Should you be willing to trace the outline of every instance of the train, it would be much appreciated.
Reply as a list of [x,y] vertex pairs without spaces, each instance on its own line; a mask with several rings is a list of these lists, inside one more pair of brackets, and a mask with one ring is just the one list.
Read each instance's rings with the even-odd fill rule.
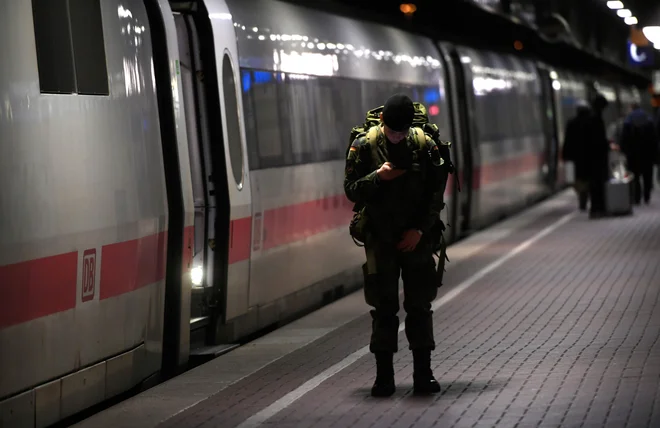
[[[452,158],[458,169],[447,187],[443,219],[449,226],[445,238],[454,242],[564,188],[561,155],[562,132],[578,101],[598,91],[618,106],[643,98],[643,91],[636,86],[546,64],[532,58],[435,40],[386,25],[276,0],[16,0],[0,2],[0,214],[0,426],[46,427],[128,390],[157,374],[184,367],[198,342],[207,347],[235,343],[360,288],[364,253],[347,234],[353,206],[343,194],[344,159],[351,127],[362,122],[366,111],[382,104],[392,93],[401,92],[424,104],[443,139],[453,141]],[[620,113],[609,113],[606,120],[614,122]]]

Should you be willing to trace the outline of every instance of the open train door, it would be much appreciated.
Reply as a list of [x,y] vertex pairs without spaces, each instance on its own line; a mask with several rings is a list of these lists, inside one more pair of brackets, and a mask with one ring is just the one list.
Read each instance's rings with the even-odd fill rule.
[[471,219],[476,209],[476,199],[474,195],[474,189],[479,177],[475,173],[475,169],[479,164],[479,152],[476,143],[476,129],[474,120],[473,103],[471,98],[473,93],[471,71],[469,65],[470,58],[461,54],[459,48],[445,44],[440,44],[439,46],[448,65],[448,75],[452,98],[451,102],[452,112],[452,119],[455,129],[455,139],[459,141],[456,159],[460,161],[458,165],[459,171],[457,175],[461,185],[461,192],[456,199],[456,221],[458,225],[458,238],[465,236],[470,233],[472,227]]
[[232,19],[224,1],[208,0],[202,1],[170,1],[176,24],[180,58],[179,66],[182,77],[183,102],[185,106],[187,131],[190,144],[191,171],[195,204],[195,245],[193,263],[193,286],[191,320],[193,355],[216,354],[227,347],[222,345],[221,326],[248,311],[249,261],[251,237],[251,195],[243,124],[237,49]]
[[537,66],[541,81],[543,102],[542,104],[545,108],[542,112],[542,122],[545,141],[545,160],[541,170],[543,174],[543,179],[549,188],[554,189],[556,188],[558,181],[559,149],[559,138],[556,108],[556,98],[555,93],[561,89],[561,85],[556,71],[549,69],[546,65],[538,63]]
[[[450,55],[451,46],[439,42],[438,47],[440,51],[445,69],[445,91],[450,112],[449,116],[451,124],[451,135],[447,137],[452,141],[452,149],[451,156],[456,169],[450,180],[451,188],[447,190],[451,193],[451,205],[448,214],[448,221],[451,226],[447,238],[448,242],[455,242],[461,234],[461,225],[466,223],[465,217],[466,203],[469,207],[466,194],[460,194],[467,190],[461,188],[466,182],[462,176],[469,167],[463,147],[468,144],[466,128],[467,124],[461,121],[465,120],[460,99],[462,88],[458,73]],[[462,192],[458,191],[460,186]]]

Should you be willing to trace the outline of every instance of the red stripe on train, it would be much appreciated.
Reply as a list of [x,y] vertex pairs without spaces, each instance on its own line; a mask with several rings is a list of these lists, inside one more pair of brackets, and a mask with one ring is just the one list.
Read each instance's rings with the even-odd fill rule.
[[162,232],[157,234],[143,237],[135,240],[121,242],[104,246],[102,250],[102,257],[100,281],[100,300],[118,296],[162,280],[165,276],[167,237],[167,232]]
[[249,259],[251,250],[252,217],[245,217],[230,221],[230,240],[228,262],[230,264]]
[[[328,197],[313,201],[268,210],[263,213],[263,249],[265,250],[292,243],[337,227],[348,224],[353,215],[352,210],[353,204],[342,194]],[[473,189],[478,190],[483,186],[514,178],[523,173],[538,169],[541,160],[540,155],[532,153],[482,166],[476,168],[473,178]],[[454,177],[450,175],[445,194],[451,194],[454,183]],[[250,234],[248,229],[240,239],[249,245],[250,239]],[[244,258],[234,260],[239,261],[249,258],[249,253],[245,253]]]
[[[82,266],[78,267],[78,252],[63,254],[0,267],[0,329],[75,308],[77,299],[77,276],[82,274]],[[93,287],[101,300],[121,295],[164,279],[166,266],[167,231],[137,239],[103,246],[101,250],[101,263],[98,287]],[[183,257],[184,269],[192,267],[192,243],[193,227],[187,227],[184,231],[184,250]]]
[[[531,153],[512,158],[494,162],[476,167],[473,172],[472,177],[472,190],[479,190],[485,186],[497,183],[505,180],[514,178],[520,175],[531,171],[540,169],[543,161],[543,154],[537,154]],[[448,182],[445,194],[451,194],[455,179],[455,175],[449,175]],[[460,177],[461,188],[465,188],[463,172],[462,169],[457,176]]]
[[268,249],[302,240],[306,238],[335,228],[348,223],[352,216],[352,203],[346,198],[344,194],[340,194],[316,200],[269,210],[265,211],[263,215],[263,249]]
[[76,275],[78,260],[78,252],[62,254],[0,267],[0,329],[56,313],[72,309],[76,303]]
[[[76,283],[78,271],[78,252],[64,254],[0,267],[0,329],[9,326],[74,308],[76,304]],[[101,250],[100,299],[111,298],[162,280],[165,276],[167,231],[150,236],[104,246]],[[289,244],[340,226],[347,225],[352,215],[352,203],[342,194],[266,211],[263,215],[263,250]],[[504,180],[538,168],[540,160],[539,155],[531,154],[512,159],[482,166],[475,171],[474,187],[478,189],[484,185]],[[249,259],[251,250],[252,216],[231,221],[229,263],[235,263]],[[188,227],[184,230],[183,257],[184,270],[188,270],[192,265],[194,227]],[[448,193],[453,185],[453,177],[449,176]]]
[[475,169],[474,182],[473,188],[477,190],[481,187],[509,179],[530,171],[540,169],[543,154],[531,153],[513,158],[502,160],[494,163],[483,165]]
[[[167,240],[168,232],[161,232],[154,235],[147,236],[134,240],[126,241],[107,245],[102,248],[102,259],[100,281],[100,300],[106,299],[121,295],[160,281],[165,280],[167,253]],[[194,227],[190,226],[184,228],[182,261],[184,273],[192,268],[194,249]]]

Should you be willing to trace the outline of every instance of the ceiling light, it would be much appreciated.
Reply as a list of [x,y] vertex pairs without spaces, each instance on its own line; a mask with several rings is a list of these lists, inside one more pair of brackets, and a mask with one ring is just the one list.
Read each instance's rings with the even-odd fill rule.
[[632,16],[630,17],[626,17],[624,20],[624,22],[628,25],[634,25],[638,23],[638,19],[636,17]]
[[628,9],[619,9],[621,10],[617,10],[617,15],[620,17],[624,18],[632,16],[632,12]]
[[607,4],[608,8],[615,10],[618,9],[622,9],[624,6],[622,2],[620,1],[608,1]]
[[642,29],[644,36],[655,45],[660,45],[660,26],[647,26]]

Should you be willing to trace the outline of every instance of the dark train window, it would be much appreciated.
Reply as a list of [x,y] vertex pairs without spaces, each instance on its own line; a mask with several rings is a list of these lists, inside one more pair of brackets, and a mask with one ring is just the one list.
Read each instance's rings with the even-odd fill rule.
[[240,126],[238,112],[238,105],[236,91],[237,86],[234,76],[234,70],[229,55],[225,54],[223,61],[223,89],[225,104],[225,110],[227,122],[228,145],[229,149],[231,167],[235,181],[239,189],[242,188],[243,178],[243,154],[240,133]]
[[76,89],[71,37],[69,26],[67,0],[33,0],[32,4],[37,57],[41,92],[50,93],[75,93]]
[[101,17],[100,0],[33,0],[32,4],[36,49],[41,93],[107,95],[109,94],[102,21]]
[[100,4],[100,0],[69,0],[69,9],[73,51],[74,52],[77,89],[78,94],[103,95],[109,94],[106,58]]
[[429,110],[430,119],[439,126],[442,138],[448,139],[450,128],[446,101],[440,88],[378,81],[364,81],[342,78],[288,74],[265,71],[242,69],[241,74],[248,149],[251,169],[255,170],[313,163],[343,160],[346,152],[351,127],[363,122],[367,111],[383,104],[388,97],[397,92],[404,92],[417,101],[423,102]]

